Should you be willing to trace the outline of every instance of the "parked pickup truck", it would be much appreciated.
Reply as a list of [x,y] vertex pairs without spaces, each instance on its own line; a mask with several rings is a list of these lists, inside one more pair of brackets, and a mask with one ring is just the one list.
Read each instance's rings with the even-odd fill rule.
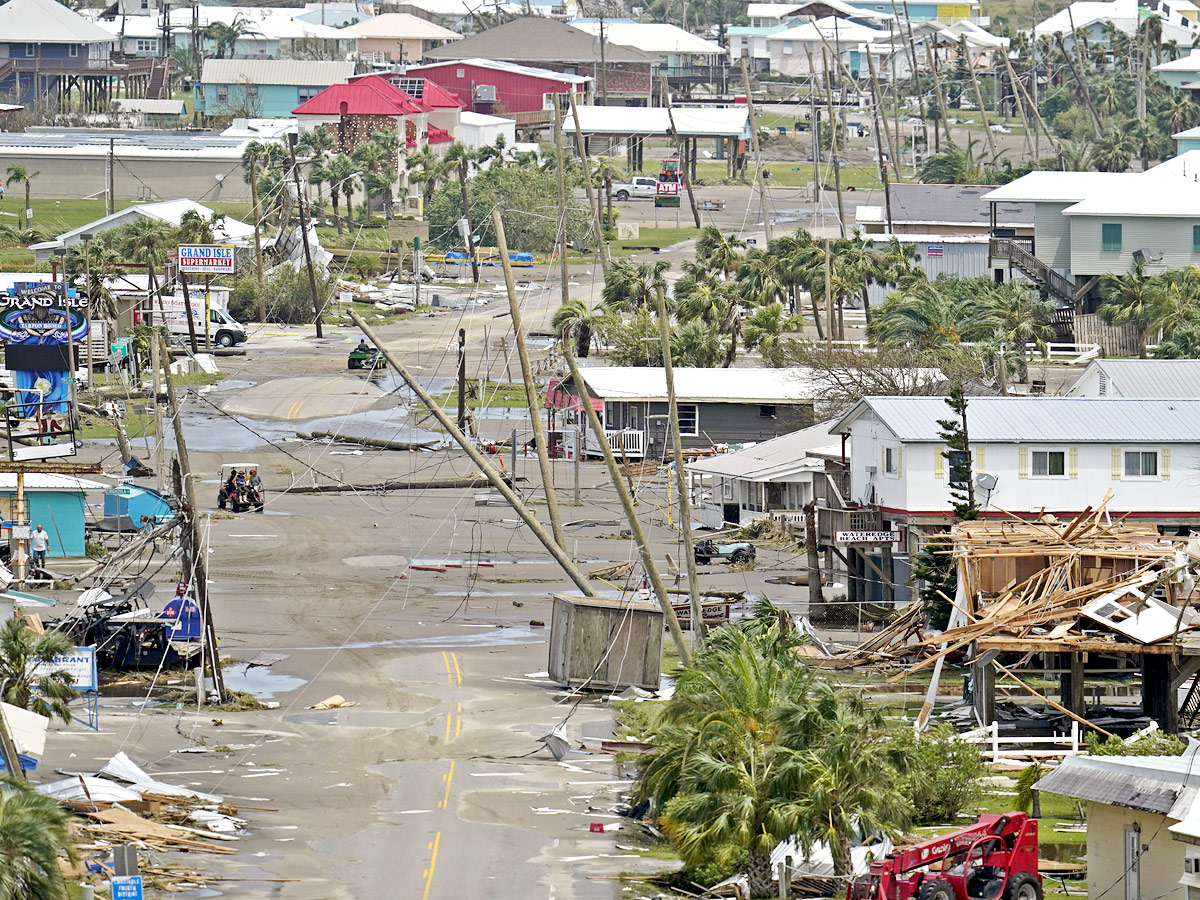
[[658,180],[652,177],[644,176],[635,176],[630,183],[614,183],[612,187],[613,197],[620,201],[626,201],[630,199],[654,199],[657,191]]

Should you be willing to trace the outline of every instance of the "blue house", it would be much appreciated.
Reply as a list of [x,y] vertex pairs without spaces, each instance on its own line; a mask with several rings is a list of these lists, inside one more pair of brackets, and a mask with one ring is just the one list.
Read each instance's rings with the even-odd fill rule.
[[15,97],[18,103],[31,104],[45,97],[55,97],[65,92],[69,82],[83,76],[110,76],[110,57],[115,37],[55,0],[10,0],[0,7],[0,92]]
[[218,59],[205,59],[200,83],[195,88],[194,107],[197,112],[209,116],[290,117],[294,109],[332,85],[344,83],[355,72],[355,63],[351,61],[329,61]]
[[[86,492],[104,490],[107,485],[73,476],[41,473],[33,473],[23,476],[28,522],[34,529],[39,523],[49,536],[50,544],[48,558],[81,557],[86,555],[85,527],[87,504]],[[0,474],[0,511],[8,522],[13,521],[16,513],[16,474]]]
[[134,526],[140,528],[151,528],[174,515],[174,511],[166,499],[155,490],[135,485],[126,485],[128,496],[106,493],[104,499],[104,518],[126,516],[130,518]]

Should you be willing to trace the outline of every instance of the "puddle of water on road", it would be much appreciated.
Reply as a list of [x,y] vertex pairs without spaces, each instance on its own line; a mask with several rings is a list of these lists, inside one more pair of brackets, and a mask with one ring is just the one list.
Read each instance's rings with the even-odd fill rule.
[[458,634],[390,639],[374,641],[353,642],[342,645],[331,645],[299,647],[295,650],[324,651],[342,649],[352,650],[395,647],[412,648],[439,648],[496,646],[526,643],[543,643],[546,639],[546,629],[527,626],[519,626],[498,629],[490,632],[465,635]]
[[284,693],[295,690],[307,683],[305,679],[273,672],[270,668],[261,666],[250,667],[247,663],[239,663],[224,669],[225,685],[234,690],[249,693],[259,699],[273,699],[276,693]]
[[205,394],[212,393],[219,393],[231,391],[242,390],[255,386],[258,382],[247,380],[230,379],[202,388],[200,392]]

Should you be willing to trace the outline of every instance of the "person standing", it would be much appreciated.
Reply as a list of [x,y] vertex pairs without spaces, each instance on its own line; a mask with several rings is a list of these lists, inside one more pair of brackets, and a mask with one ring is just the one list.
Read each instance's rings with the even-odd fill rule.
[[31,555],[35,572],[39,574],[44,572],[45,561],[49,545],[48,533],[44,531],[40,522],[30,537]]

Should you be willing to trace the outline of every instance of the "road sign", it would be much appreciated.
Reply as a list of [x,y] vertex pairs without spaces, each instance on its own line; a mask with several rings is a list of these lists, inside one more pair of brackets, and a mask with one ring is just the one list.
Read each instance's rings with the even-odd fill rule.
[[114,876],[110,879],[112,900],[144,900],[142,879],[141,875],[130,875],[128,876]]
[[235,270],[235,248],[231,245],[179,245],[179,271],[191,274],[233,274]]
[[134,496],[132,488],[125,486],[119,486],[115,488],[108,489],[104,492],[107,496],[111,496],[127,498]]
[[901,539],[901,531],[867,531],[857,530],[855,531],[835,531],[834,542],[838,544],[874,544],[899,543]]

